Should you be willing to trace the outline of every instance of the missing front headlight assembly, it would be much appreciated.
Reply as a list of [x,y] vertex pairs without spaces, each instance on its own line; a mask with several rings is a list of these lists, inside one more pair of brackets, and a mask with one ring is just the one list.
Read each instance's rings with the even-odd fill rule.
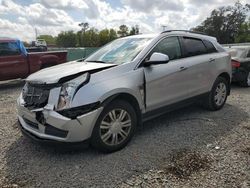
[[85,73],[69,81],[64,83],[61,88],[60,94],[57,107],[57,110],[61,110],[66,109],[71,107],[71,103],[76,93],[80,87],[81,87],[89,81],[90,74],[89,73]]

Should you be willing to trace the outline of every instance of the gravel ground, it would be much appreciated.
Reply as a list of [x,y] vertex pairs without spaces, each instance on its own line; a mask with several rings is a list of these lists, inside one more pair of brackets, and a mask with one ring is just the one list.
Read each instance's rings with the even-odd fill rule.
[[16,112],[15,103],[24,82],[18,81],[13,81],[5,83],[0,83],[0,144],[0,187],[231,187],[250,187],[250,124],[249,120],[250,110],[250,88],[241,88],[233,86],[232,93],[223,110],[216,112],[210,112],[196,106],[192,106],[172,112],[145,123],[143,127],[136,135],[125,149],[112,154],[102,154],[90,148],[76,151],[68,151],[51,148],[35,144],[21,135],[16,124]]

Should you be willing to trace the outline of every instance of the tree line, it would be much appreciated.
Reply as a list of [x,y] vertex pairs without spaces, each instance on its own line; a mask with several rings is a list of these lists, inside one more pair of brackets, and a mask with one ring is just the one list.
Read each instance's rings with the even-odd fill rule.
[[238,1],[237,1],[234,6],[224,6],[213,10],[208,18],[207,18],[198,26],[192,29],[194,31],[202,32],[208,35],[216,37],[219,43],[223,44],[234,43],[250,42],[250,4],[243,5]]
[[118,38],[119,37],[124,37],[126,36],[139,34],[139,26],[137,25],[130,28],[126,25],[122,25],[120,26],[118,32],[114,29],[104,29],[100,31],[93,27],[90,28],[88,23],[80,23],[81,30],[75,33],[76,32],[70,31],[64,31],[58,34],[58,36],[54,37],[50,35],[41,35],[37,38],[39,39],[43,39],[50,45],[55,45],[59,47],[98,47],[102,46],[111,41]]
[[[243,5],[238,0],[234,6],[223,6],[213,10],[209,16],[199,25],[191,30],[204,33],[208,35],[216,37],[220,44],[250,42],[250,4]],[[37,38],[45,39],[48,44],[55,45],[59,47],[99,47],[117,38],[132,35],[140,34],[138,25],[134,26],[130,28],[125,25],[120,25],[118,32],[114,29],[104,29],[100,31],[93,27],[91,27],[88,23],[84,22],[78,25],[82,28],[78,32],[68,31],[64,31],[60,33],[55,37],[48,35],[42,35]]]

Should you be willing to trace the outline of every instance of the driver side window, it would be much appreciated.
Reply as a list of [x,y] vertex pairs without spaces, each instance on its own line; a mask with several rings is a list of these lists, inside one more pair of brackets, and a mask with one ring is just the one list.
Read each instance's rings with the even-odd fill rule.
[[181,58],[181,51],[180,44],[178,38],[179,37],[169,37],[160,41],[154,48],[150,53],[148,57],[149,57],[154,53],[156,52],[168,55],[170,60],[178,59]]

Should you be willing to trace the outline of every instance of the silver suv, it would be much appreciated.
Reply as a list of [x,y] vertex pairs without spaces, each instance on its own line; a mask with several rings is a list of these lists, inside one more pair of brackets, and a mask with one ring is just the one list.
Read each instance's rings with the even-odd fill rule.
[[22,132],[32,138],[40,141],[53,142],[76,143],[88,141],[97,149],[107,152],[115,151],[124,147],[131,139],[137,127],[144,121],[178,107],[200,100],[209,110],[218,110],[223,107],[230,92],[231,70],[231,63],[230,56],[217,42],[215,38],[187,31],[167,31],[157,35],[137,35],[118,39],[106,45],[84,60],[75,61],[42,70],[28,77],[22,92],[18,100],[18,118]]

